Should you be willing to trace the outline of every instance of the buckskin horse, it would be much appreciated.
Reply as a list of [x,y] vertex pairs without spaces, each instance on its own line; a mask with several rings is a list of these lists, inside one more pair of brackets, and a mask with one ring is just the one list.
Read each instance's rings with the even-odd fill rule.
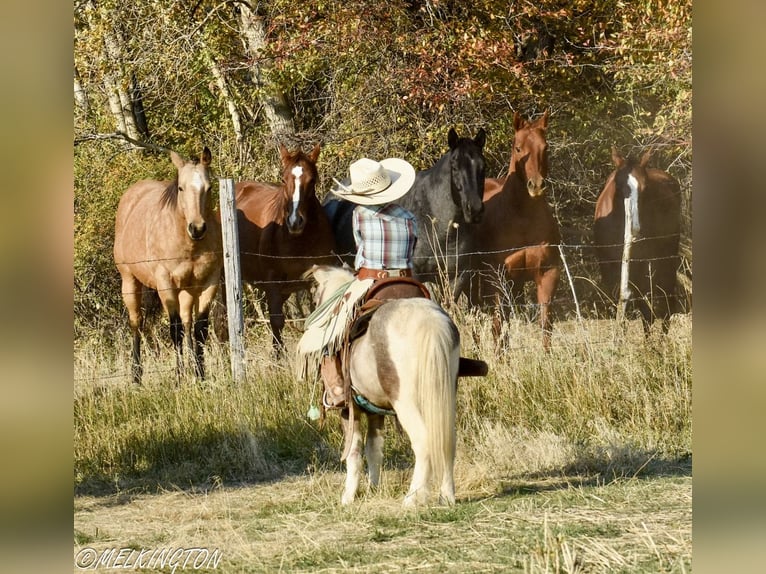
[[615,169],[609,176],[596,204],[593,227],[595,251],[599,263],[602,289],[610,296],[617,298],[619,289],[625,225],[625,198],[630,199],[632,215],[632,234],[634,241],[631,247],[628,281],[632,301],[640,312],[645,334],[649,334],[652,322],[657,318],[661,319],[663,332],[667,332],[671,315],[677,307],[677,273],[680,262],[679,249],[681,218],[680,184],[664,170],[648,167],[652,151],[646,151],[638,161],[633,158],[624,158],[616,148],[612,146],[612,159]]
[[560,275],[560,256],[558,248],[561,238],[558,224],[546,197],[549,157],[546,135],[549,115],[547,109],[542,116],[533,121],[524,120],[517,111],[514,115],[514,136],[508,174],[505,178],[485,180],[483,201],[485,214],[481,224],[475,229],[471,270],[475,273],[471,279],[469,300],[472,305],[494,308],[493,332],[499,337],[503,320],[507,317],[509,299],[506,295],[506,282],[510,284],[510,303],[517,303],[521,300],[526,282],[535,282],[540,315],[543,348],[549,351],[553,324],[551,307]]
[[237,212],[242,279],[265,292],[274,349],[278,354],[283,347],[282,333],[285,323],[283,305],[291,294],[309,288],[312,283],[301,276],[315,263],[331,264],[334,260],[335,240],[329,221],[316,196],[316,183],[318,176],[316,164],[320,151],[319,143],[307,154],[300,149],[291,152],[281,143],[279,147],[282,169],[282,184],[241,181],[235,184],[235,200]]
[[198,160],[184,161],[175,151],[169,154],[178,171],[175,181],[142,180],[129,187],[120,198],[115,222],[114,259],[122,280],[122,297],[129,314],[129,322],[132,333],[132,381],[140,385],[143,372],[141,357],[141,335],[144,319],[141,303],[144,286],[156,290],[170,321],[170,333],[176,352],[179,379],[183,368],[183,347],[187,349],[189,358],[194,357],[194,369],[198,378],[204,378],[204,346],[208,333],[208,318],[210,305],[216,293],[222,268],[220,227],[213,214],[210,190],[210,151],[206,146]]
[[[348,370],[354,399],[343,413],[347,475],[341,501],[345,506],[354,501],[362,473],[362,438],[359,421],[362,413],[367,415],[368,425],[365,450],[371,486],[378,486],[382,464],[384,410],[393,411],[410,439],[415,456],[415,464],[412,480],[404,501],[405,508],[427,502],[431,479],[439,483],[440,501],[449,504],[455,503],[453,471],[455,452],[456,387],[460,364],[460,339],[457,327],[441,307],[426,296],[389,300],[380,305],[368,321],[362,335],[354,339],[348,352]],[[355,277],[346,267],[318,266],[306,272],[316,283],[315,302],[319,306]]]
[[[415,181],[410,191],[395,202],[416,215],[418,230],[418,239],[413,256],[414,274],[422,281],[434,281],[443,276],[454,280],[467,265],[471,235],[477,223],[481,221],[484,209],[482,201],[485,173],[485,163],[483,153],[486,136],[484,129],[479,129],[475,138],[460,137],[453,127],[448,132],[448,149],[431,168],[417,172]],[[353,203],[338,199],[325,199],[324,206],[335,231],[339,254],[354,254],[356,250],[352,233],[351,213],[355,207]],[[346,261],[353,265],[353,256]]]

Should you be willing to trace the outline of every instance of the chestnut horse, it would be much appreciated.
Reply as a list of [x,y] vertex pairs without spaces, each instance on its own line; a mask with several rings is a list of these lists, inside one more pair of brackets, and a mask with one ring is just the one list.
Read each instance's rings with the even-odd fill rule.
[[[460,339],[457,327],[441,307],[429,298],[415,298],[387,300],[372,316],[365,333],[352,343],[349,354],[351,386],[355,398],[343,413],[347,475],[341,501],[344,506],[353,502],[359,486],[363,465],[362,461],[360,419],[362,413],[366,414],[368,423],[365,451],[371,486],[379,485],[383,448],[383,410],[393,410],[399,422],[409,437],[415,456],[415,465],[410,486],[404,500],[405,508],[428,502],[429,485],[433,478],[439,486],[441,502],[452,505],[455,501],[453,472],[456,444],[455,428],[457,380],[460,362]],[[315,304],[320,305],[355,277],[349,269],[340,267],[319,266],[306,273],[316,281]]]
[[543,333],[542,343],[545,350],[549,350],[552,330],[551,306],[560,275],[560,257],[558,248],[561,238],[557,222],[545,196],[549,160],[546,133],[549,114],[548,110],[536,121],[525,121],[517,111],[514,115],[514,135],[508,175],[500,179],[489,178],[485,180],[483,201],[485,205],[483,222],[475,230],[474,256],[470,267],[476,273],[471,282],[470,303],[479,306],[495,305],[493,329],[497,337],[501,330],[501,323],[508,313],[504,282],[510,282],[510,300],[515,303],[522,297],[525,283],[533,280],[537,288],[537,301],[540,307],[540,323]]
[[279,148],[283,170],[283,184],[262,183],[253,181],[240,181],[235,186],[235,199],[237,210],[242,279],[265,292],[275,352],[279,353],[283,345],[281,334],[285,324],[284,303],[292,293],[308,288],[311,282],[301,276],[314,264],[329,264],[336,260],[334,256],[335,240],[329,221],[316,196],[315,186],[318,176],[316,164],[320,151],[318,143],[308,155],[300,149],[291,152],[281,143]]
[[680,184],[664,170],[648,167],[651,151],[646,151],[638,161],[632,158],[625,159],[613,146],[612,159],[615,169],[609,176],[596,204],[593,229],[596,255],[599,261],[602,288],[608,295],[617,298],[619,289],[625,225],[625,199],[629,198],[631,203],[633,236],[629,265],[628,286],[631,292],[630,298],[640,312],[646,336],[655,318],[661,318],[663,333],[668,331],[670,315],[677,309],[677,272],[680,264],[679,249],[681,218]]
[[142,377],[141,348],[141,332],[144,320],[141,304],[144,286],[156,290],[170,321],[170,334],[175,347],[179,377],[182,371],[184,341],[190,358],[195,357],[194,368],[198,378],[204,378],[204,344],[208,334],[208,316],[211,303],[216,293],[222,268],[220,227],[213,214],[210,186],[211,152],[206,146],[199,160],[185,161],[174,151],[169,154],[178,171],[175,181],[141,180],[127,189],[120,200],[116,215],[114,250],[114,258],[122,280],[122,296],[128,311],[132,337],[132,381],[139,385]]

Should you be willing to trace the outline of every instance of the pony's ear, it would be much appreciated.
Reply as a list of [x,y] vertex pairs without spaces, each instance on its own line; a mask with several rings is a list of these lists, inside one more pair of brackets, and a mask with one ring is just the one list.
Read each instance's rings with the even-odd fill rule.
[[179,169],[184,168],[182,167],[186,164],[183,158],[177,153],[176,152],[171,150],[170,153],[170,157],[173,164]]
[[642,168],[646,168],[651,158],[652,153],[652,149],[648,149],[642,156],[640,160],[640,165]]
[[475,144],[481,148],[483,148],[486,142],[486,133],[484,129],[485,128],[480,128],[475,138],[474,139]]
[[448,142],[450,149],[454,149],[457,146],[459,138],[457,133],[454,128],[455,127],[451,127],[448,133]]
[[208,166],[210,165],[212,159],[212,155],[210,149],[206,146],[205,146],[201,155],[200,160],[200,161],[203,165]]
[[312,150],[307,156],[311,159],[312,163],[316,163],[318,159],[320,152],[321,148],[321,144],[317,143]]
[[612,145],[611,152],[612,161],[615,167],[618,168],[622,166],[625,160],[618,150],[616,146]]

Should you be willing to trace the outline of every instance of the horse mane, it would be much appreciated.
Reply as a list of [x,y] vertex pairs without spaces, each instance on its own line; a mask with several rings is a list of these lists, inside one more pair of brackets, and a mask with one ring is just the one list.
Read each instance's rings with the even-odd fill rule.
[[176,177],[174,181],[169,184],[162,193],[160,200],[160,207],[163,208],[167,207],[174,208],[177,206],[179,188],[178,187],[178,178]]

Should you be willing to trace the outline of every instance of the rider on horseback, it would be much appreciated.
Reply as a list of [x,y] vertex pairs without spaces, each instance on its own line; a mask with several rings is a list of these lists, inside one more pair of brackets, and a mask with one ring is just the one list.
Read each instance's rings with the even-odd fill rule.
[[[337,186],[330,191],[341,198],[356,204],[353,214],[353,232],[357,249],[355,259],[356,279],[341,288],[330,300],[333,304],[320,306],[306,321],[306,330],[298,345],[298,356],[303,359],[301,374],[306,375],[312,357],[321,354],[320,368],[325,388],[323,403],[326,408],[345,408],[348,392],[348,383],[343,366],[341,353],[348,330],[371,287],[377,282],[394,278],[408,278],[412,276],[413,254],[417,238],[417,227],[414,215],[394,202],[410,191],[415,179],[415,168],[403,159],[389,158],[378,162],[364,157],[352,163],[349,168],[349,178],[341,182],[334,180]],[[423,296],[423,289],[415,285],[405,285],[404,296]]]

